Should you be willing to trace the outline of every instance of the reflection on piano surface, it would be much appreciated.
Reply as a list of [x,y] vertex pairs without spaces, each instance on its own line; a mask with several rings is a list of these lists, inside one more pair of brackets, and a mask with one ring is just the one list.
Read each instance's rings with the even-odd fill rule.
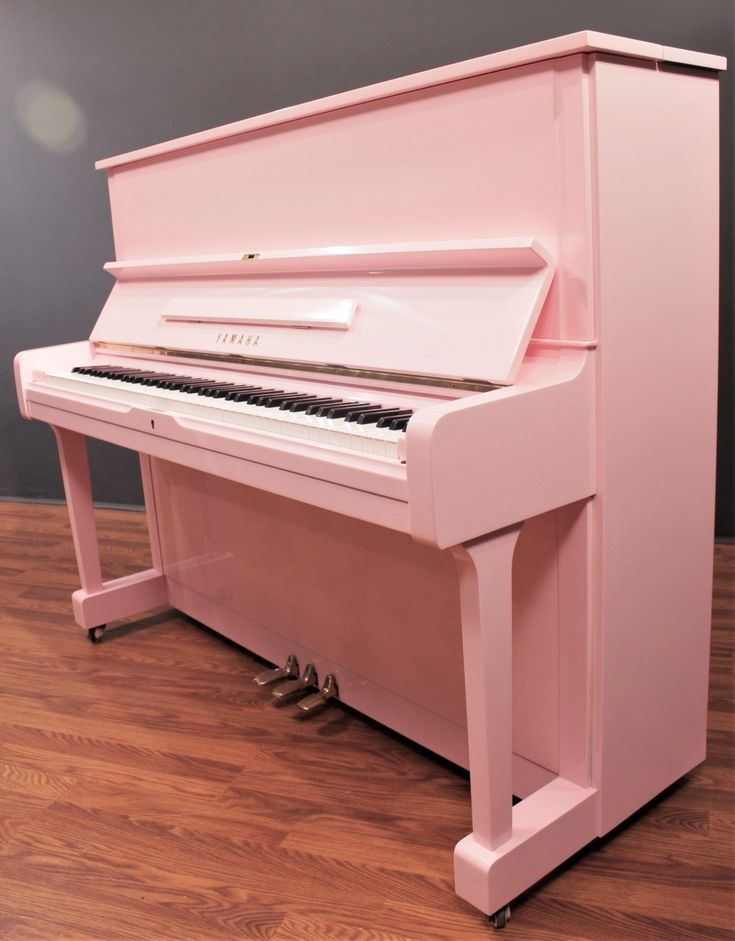
[[[15,371],[22,414],[51,424],[57,438],[81,581],[72,603],[76,620],[97,641],[110,621],[163,605],[174,606],[277,665],[255,679],[267,694],[310,712],[337,698],[471,771],[472,830],[455,848],[456,891],[503,926],[509,901],[597,836],[603,835],[704,757],[714,479],[717,263],[717,58],[597,33],[580,33],[309,103],[100,162],[108,174],[117,259],[105,266],[116,282],[89,340],[18,354]],[[100,568],[85,443],[89,435],[139,452],[151,539],[152,569],[106,582]]]

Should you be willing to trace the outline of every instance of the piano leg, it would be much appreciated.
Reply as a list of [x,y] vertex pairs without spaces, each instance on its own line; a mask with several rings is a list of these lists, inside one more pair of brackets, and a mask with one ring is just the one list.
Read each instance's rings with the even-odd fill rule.
[[140,453],[139,458],[141,477],[149,536],[149,541],[153,568],[159,572],[163,572],[163,567],[155,499],[151,466],[151,458],[147,455]]
[[504,923],[506,905],[597,835],[597,790],[559,776],[512,807],[512,571],[513,555],[521,527],[516,526],[451,549],[458,568],[467,713],[473,832],[455,846],[455,885],[457,894],[488,915],[499,914],[498,927]]
[[[108,581],[102,579],[85,436],[56,426],[52,428],[55,433],[81,586],[71,597],[75,619],[79,625],[87,630],[91,639],[98,640],[105,625],[111,621],[169,604],[165,577],[162,571],[155,530],[151,531],[152,554],[155,567],[132,575]],[[150,503],[152,493],[145,460],[141,461],[146,502],[149,513],[149,525],[154,526]]]
[[510,720],[512,707],[512,559],[521,527],[517,526],[452,550],[459,573],[462,633],[470,764],[473,831],[477,839],[493,850],[510,837],[512,826],[512,724]]
[[90,593],[99,592],[102,587],[102,579],[97,538],[86,444],[86,439],[83,435],[57,427],[52,427],[56,438],[63,481],[77,563],[82,589]]

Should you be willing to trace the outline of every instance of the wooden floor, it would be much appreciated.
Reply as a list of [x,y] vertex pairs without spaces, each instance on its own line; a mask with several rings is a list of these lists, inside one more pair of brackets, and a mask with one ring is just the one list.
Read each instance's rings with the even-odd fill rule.
[[[305,723],[290,709],[275,709],[250,680],[262,664],[180,615],[165,613],[110,632],[101,645],[90,645],[71,619],[69,594],[77,585],[64,507],[0,504],[0,939],[45,941],[144,941],[238,939],[245,941],[468,941],[493,937],[483,917],[453,895],[452,846],[471,828],[467,777],[339,706]],[[498,938],[536,941],[613,941],[733,939],[733,585],[735,545],[716,548],[709,760],[632,820],[546,880],[514,907],[512,924]],[[146,564],[146,538],[142,514],[99,511],[108,575],[124,575]]]

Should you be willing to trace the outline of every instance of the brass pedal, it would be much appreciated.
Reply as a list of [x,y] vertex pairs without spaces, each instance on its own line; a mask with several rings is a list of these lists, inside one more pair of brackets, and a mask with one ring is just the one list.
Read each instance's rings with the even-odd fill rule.
[[293,655],[289,655],[283,666],[263,671],[254,677],[253,682],[259,686],[264,686],[280,680],[299,676],[299,668],[297,658]]
[[295,679],[289,679],[284,682],[279,684],[273,691],[272,696],[275,702],[285,702],[296,696],[307,692],[309,689],[318,687],[318,680],[315,668],[312,664],[307,664],[301,676]]
[[298,704],[299,709],[308,714],[315,712],[326,706],[331,699],[337,698],[338,694],[338,688],[334,674],[329,673],[326,677],[323,684],[318,692],[303,699]]

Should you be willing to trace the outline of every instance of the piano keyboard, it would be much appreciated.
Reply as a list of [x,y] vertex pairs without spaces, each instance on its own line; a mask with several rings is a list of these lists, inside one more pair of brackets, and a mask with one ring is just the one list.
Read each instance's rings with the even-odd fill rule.
[[398,406],[384,406],[374,402],[343,399],[325,394],[289,391],[284,389],[110,365],[74,367],[71,371],[46,373],[47,385],[123,402],[293,437],[305,439],[319,444],[400,459],[399,443],[413,414],[412,410]]

